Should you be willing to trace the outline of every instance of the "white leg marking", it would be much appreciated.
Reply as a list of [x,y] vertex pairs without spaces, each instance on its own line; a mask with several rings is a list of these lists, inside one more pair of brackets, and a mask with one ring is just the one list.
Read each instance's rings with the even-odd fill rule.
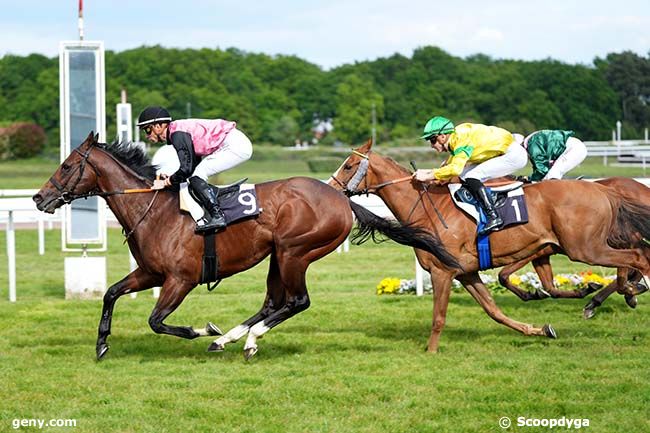
[[251,348],[257,348],[256,340],[271,329],[265,325],[263,321],[257,323],[252,327],[250,329],[247,340],[245,345],[244,350]]
[[209,334],[206,328],[203,328],[199,329],[195,329],[195,333],[196,332],[201,336],[208,336]]
[[223,346],[228,343],[233,342],[238,340],[248,333],[250,327],[242,325],[239,325],[234,328],[230,330],[224,335],[214,340],[215,343]]

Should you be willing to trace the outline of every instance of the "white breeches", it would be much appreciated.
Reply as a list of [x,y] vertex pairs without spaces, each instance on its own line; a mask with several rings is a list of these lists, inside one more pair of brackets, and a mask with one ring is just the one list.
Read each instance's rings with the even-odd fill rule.
[[554,179],[561,179],[569,171],[581,163],[587,157],[587,149],[584,143],[580,140],[574,137],[569,137],[566,143],[566,149],[554,163],[543,180]]
[[242,132],[236,128],[229,132],[224,141],[222,147],[211,154],[203,157],[202,161],[199,163],[193,173],[194,176],[198,176],[206,181],[211,176],[229,169],[238,165],[250,159],[253,151],[250,139]]
[[508,175],[513,173],[525,167],[528,161],[528,154],[521,144],[524,138],[517,134],[513,143],[509,146],[504,154],[490,159],[479,164],[467,164],[460,176],[463,179],[472,178],[480,180],[482,182],[486,180]]

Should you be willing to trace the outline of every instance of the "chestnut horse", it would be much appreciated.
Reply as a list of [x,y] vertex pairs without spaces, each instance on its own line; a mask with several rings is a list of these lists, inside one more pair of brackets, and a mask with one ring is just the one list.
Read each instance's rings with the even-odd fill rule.
[[[219,329],[210,323],[203,329],[165,324],[164,320],[177,308],[201,278],[204,237],[194,233],[195,223],[189,215],[180,212],[178,192],[165,190],[149,194],[156,169],[138,147],[123,144],[103,145],[91,133],[81,146],[74,150],[33,198],[39,210],[51,213],[58,207],[75,199],[94,195],[103,196],[127,234],[129,247],[139,267],[109,288],[104,297],[95,355],[100,360],[108,350],[107,340],[111,330],[111,320],[115,302],[120,296],[162,285],[161,293],[149,319],[149,324],[155,332],[191,339],[201,336],[221,335]],[[219,278],[225,278],[254,266],[270,255],[266,298],[260,311],[213,342],[208,351],[222,351],[226,344],[248,335],[243,354],[247,360],[257,352],[256,340],[278,324],[309,307],[310,302],[304,277],[309,265],[331,252],[346,239],[353,225],[352,213],[357,217],[362,241],[378,232],[406,245],[425,249],[452,269],[459,265],[435,237],[414,227],[386,221],[354,203],[320,180],[302,177],[261,183],[255,186],[259,207],[263,209],[259,215],[230,225],[215,236],[219,267]],[[146,193],[126,194],[134,190]]]
[[[557,252],[551,245],[541,250],[534,256],[504,267],[499,273],[499,280],[501,284],[524,301],[544,299],[548,297],[559,298],[583,298],[597,289],[588,286],[582,289],[568,290],[559,290],[554,287],[553,280],[553,273],[549,256]],[[646,286],[640,284],[639,282],[643,277],[637,270],[621,268],[617,272],[617,279],[606,287],[601,289],[584,308],[583,313],[584,317],[588,319],[594,316],[596,308],[600,306],[604,300],[616,291],[624,295],[626,302],[631,308],[635,308],[637,303],[636,296],[648,290]],[[630,178],[620,177],[613,177],[595,181],[598,183],[614,189],[619,194],[638,203],[650,203],[650,188]],[[540,279],[543,289],[531,292],[521,289],[509,280],[509,276],[531,262]],[[633,246],[642,247],[648,247],[640,236]]]
[[[634,243],[630,230],[641,233],[644,238],[650,237],[650,208],[633,203],[605,186],[588,182],[567,180],[541,182],[526,187],[526,194],[529,222],[489,234],[493,267],[504,266],[530,257],[549,245],[557,247],[572,260],[602,266],[620,268],[628,267],[637,269],[646,274],[650,271],[650,263],[641,248],[623,248]],[[423,268],[430,272],[434,295],[433,324],[426,350],[434,352],[438,349],[440,336],[445,323],[452,281],[458,279],[492,319],[526,335],[557,337],[550,324],[538,327],[510,319],[498,308],[478,274],[479,264],[476,243],[476,224],[452,202],[447,186],[425,185],[412,179],[410,171],[388,158],[373,152],[369,142],[352,152],[329,181],[331,185],[350,194],[370,192],[377,194],[400,221],[427,228],[441,239],[449,252],[459,260],[462,269],[450,268],[428,253],[415,249],[416,256]]]

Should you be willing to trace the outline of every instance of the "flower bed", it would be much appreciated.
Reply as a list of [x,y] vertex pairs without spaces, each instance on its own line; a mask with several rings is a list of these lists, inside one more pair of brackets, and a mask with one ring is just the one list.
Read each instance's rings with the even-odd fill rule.
[[[555,287],[561,290],[569,290],[582,288],[586,287],[589,283],[595,283],[605,286],[615,280],[615,276],[602,276],[590,270],[574,274],[558,274],[554,276],[554,281]],[[412,279],[389,278],[382,279],[376,287],[376,291],[378,295],[387,294],[416,294],[416,280]],[[532,272],[528,272],[520,276],[516,274],[509,276],[510,281],[521,288],[530,291],[534,291],[542,287],[540,280],[536,273]],[[499,283],[497,278],[491,274],[485,273],[480,273],[481,278],[487,288],[494,292],[505,290]],[[431,280],[425,279],[424,284],[424,293],[432,293]],[[452,284],[452,289],[458,291],[462,291],[462,285],[455,279]]]

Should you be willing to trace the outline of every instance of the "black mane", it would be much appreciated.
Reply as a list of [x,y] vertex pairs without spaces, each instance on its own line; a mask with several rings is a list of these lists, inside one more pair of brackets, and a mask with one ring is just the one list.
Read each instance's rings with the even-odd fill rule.
[[127,166],[139,175],[147,179],[151,180],[155,179],[156,173],[156,166],[152,165],[150,160],[145,151],[142,147],[133,144],[132,142],[128,141],[118,142],[116,141],[109,144],[105,144],[102,148]]

